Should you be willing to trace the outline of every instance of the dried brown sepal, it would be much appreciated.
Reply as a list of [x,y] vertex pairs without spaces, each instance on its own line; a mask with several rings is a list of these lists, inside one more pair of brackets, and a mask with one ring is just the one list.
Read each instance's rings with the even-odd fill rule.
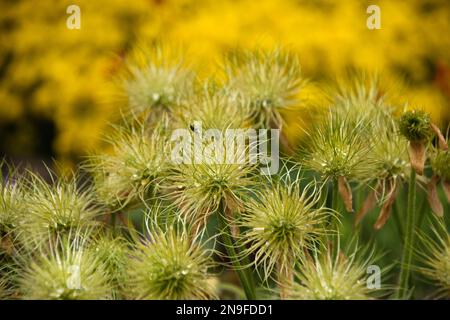
[[361,208],[358,212],[355,219],[355,226],[357,226],[367,213],[375,207],[376,203],[376,194],[377,194],[376,190],[371,191],[368,196],[364,202],[362,207]]
[[10,234],[6,234],[2,239],[0,236],[0,248],[9,256],[11,256],[14,250],[14,246],[13,241]]
[[240,234],[240,232],[239,228],[235,222],[235,220],[233,212],[234,212],[229,206],[225,207],[225,213],[224,211],[225,216],[229,223],[231,235],[233,238],[237,238]]
[[433,176],[430,180],[427,186],[427,196],[429,204],[432,210],[438,217],[442,217],[443,215],[443,206],[438,196],[437,187],[437,185],[439,181],[440,180],[438,176],[434,175]]
[[447,201],[450,202],[450,181],[448,180],[444,180],[442,183],[445,194],[447,198]]
[[289,263],[284,264],[280,263],[278,266],[278,284],[280,291],[280,298],[281,300],[285,300],[289,299],[291,291],[292,291],[292,286],[294,282],[294,278],[293,269],[291,268],[291,264]]
[[382,207],[379,215],[376,222],[375,221],[374,228],[376,230],[380,230],[385,224],[390,216],[392,212],[392,208],[397,196],[397,192],[398,188],[397,188],[396,184],[392,184],[389,193],[389,195]]
[[421,141],[410,141],[408,150],[411,163],[411,165],[418,175],[423,175],[426,158],[426,151],[425,144]]
[[230,226],[231,235],[233,238],[237,238],[239,236],[240,232],[239,228],[238,227],[235,223],[231,223]]
[[438,127],[435,124],[431,123],[431,127],[433,131],[436,135],[438,139],[439,143],[439,145],[440,149],[445,150],[443,151],[448,150],[448,145],[442,133]]
[[345,207],[348,212],[353,212],[352,196],[352,192],[350,187],[345,177],[341,176],[338,179],[338,190],[343,200]]

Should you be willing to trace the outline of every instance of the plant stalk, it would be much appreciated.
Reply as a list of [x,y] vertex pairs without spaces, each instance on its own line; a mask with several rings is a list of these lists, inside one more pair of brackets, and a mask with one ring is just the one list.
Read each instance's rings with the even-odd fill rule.
[[[333,182],[332,199],[331,203],[330,208],[334,210],[339,214],[340,207],[339,196],[340,198],[339,192],[339,188],[337,179],[336,178]],[[330,215],[328,223],[328,226],[333,229],[338,227],[338,223],[336,223],[336,219],[338,219],[338,218],[331,215]]]
[[399,281],[399,287],[397,293],[397,299],[406,299],[409,290],[410,274],[411,264],[413,253],[414,230],[415,228],[415,213],[416,209],[415,205],[416,195],[416,171],[412,168],[408,189],[408,199],[406,223],[406,227],[404,240],[403,247],[403,251]]
[[225,208],[223,203],[221,203],[219,212],[218,213],[218,217],[219,227],[222,232],[222,236],[227,253],[236,272],[243,288],[247,299],[250,300],[256,300],[255,286],[252,275],[250,273],[243,269],[241,262],[239,259],[233,239],[231,235],[231,229],[229,225],[226,220],[225,213]]
[[111,212],[110,223],[111,223],[112,231],[112,232],[115,237],[116,233],[117,219],[117,212]]

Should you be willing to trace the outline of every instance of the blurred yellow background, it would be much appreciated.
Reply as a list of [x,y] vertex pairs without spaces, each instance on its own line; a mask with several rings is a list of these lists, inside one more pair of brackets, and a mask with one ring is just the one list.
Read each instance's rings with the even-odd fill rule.
[[[405,84],[400,99],[430,111],[435,121],[445,124],[450,120],[450,2],[446,0],[383,0],[377,1],[345,0],[257,0],[145,0],[123,1],[116,0],[28,1],[6,0],[0,4],[0,151],[3,155],[23,157],[54,157],[70,165],[87,152],[102,146],[101,138],[110,121],[114,121],[121,106],[114,80],[124,64],[124,57],[140,43],[158,41],[186,48],[188,62],[202,74],[215,73],[222,54],[236,48],[271,48],[276,45],[282,45],[299,54],[304,74],[315,81],[340,78],[350,69],[382,74],[387,83],[400,81]],[[73,3],[81,8],[81,30],[71,30],[66,27],[66,8]],[[369,30],[366,25],[366,9],[372,3],[381,8],[381,30]]]

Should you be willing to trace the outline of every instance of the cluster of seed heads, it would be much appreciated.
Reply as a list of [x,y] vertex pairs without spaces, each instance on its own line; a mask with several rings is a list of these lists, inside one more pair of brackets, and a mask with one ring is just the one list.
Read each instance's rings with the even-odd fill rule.
[[[201,80],[179,59],[158,47],[130,62],[124,81],[124,90],[128,99],[128,112],[124,112],[123,123],[114,126],[105,137],[110,149],[106,152],[89,156],[74,176],[57,178],[49,169],[51,179],[47,180],[28,170],[17,172],[2,164],[6,172],[0,183],[0,297],[32,299],[214,299],[224,296],[223,273],[239,278],[245,296],[255,299],[261,290],[270,297],[310,299],[369,299],[380,295],[365,286],[366,268],[375,256],[367,251],[341,249],[340,222],[344,211],[340,202],[351,212],[355,206],[352,199],[354,187],[367,190],[370,194],[362,208],[357,208],[356,223],[377,206],[381,209],[375,228],[380,230],[388,220],[399,190],[413,169],[420,169],[420,161],[413,161],[408,149],[420,143],[431,151],[429,161],[434,177],[429,185],[433,208],[440,208],[436,201],[435,185],[440,179],[446,189],[450,184],[449,153],[440,137],[438,149],[432,142],[435,127],[428,115],[420,111],[406,111],[399,120],[395,114],[399,110],[390,104],[375,81],[360,82],[331,91],[326,105],[317,108],[317,121],[306,129],[305,137],[295,150],[283,150],[281,172],[275,176],[261,177],[257,164],[196,162],[179,164],[171,161],[171,132],[175,129],[187,129],[192,136],[199,134],[193,125],[197,120],[206,129],[226,130],[247,128],[286,129],[286,112],[302,106],[302,91],[307,81],[303,78],[297,57],[280,49],[269,51],[237,52],[228,56],[223,64],[223,78]],[[430,242],[421,272],[436,282],[443,292],[448,293],[449,249],[447,233],[439,243]],[[428,179],[425,174],[419,183],[426,184]]]

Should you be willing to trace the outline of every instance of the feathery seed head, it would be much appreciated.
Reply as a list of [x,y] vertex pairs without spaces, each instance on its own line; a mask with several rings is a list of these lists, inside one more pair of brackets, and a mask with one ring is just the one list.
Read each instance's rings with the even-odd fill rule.
[[447,181],[450,181],[450,151],[448,150],[442,150],[437,148],[433,148],[433,151],[430,158],[431,166],[435,174]]
[[306,167],[320,174],[324,180],[333,179],[344,177],[348,179],[363,180],[372,173],[374,163],[370,155],[373,148],[373,138],[371,134],[370,125],[365,119],[354,119],[341,114],[335,110],[330,110],[327,116],[315,127],[313,131],[308,133],[309,137],[308,144],[303,148],[306,156],[302,161]]
[[102,262],[104,269],[111,281],[110,282],[113,289],[113,296],[117,298],[126,280],[126,264],[129,251],[126,240],[120,237],[113,238],[111,235],[105,235],[99,237],[92,242],[88,248],[88,250]]
[[247,200],[244,205],[245,207],[238,224],[245,230],[242,235],[242,241],[246,248],[243,254],[254,255],[254,262],[256,266],[262,266],[265,280],[269,277],[275,265],[280,270],[291,268],[294,262],[303,256],[304,250],[312,247],[319,237],[327,233],[324,224],[327,217],[333,213],[319,203],[320,193],[318,186],[314,183],[309,184],[305,189],[301,190],[299,185],[294,182],[286,186],[276,183],[270,188],[265,189],[256,193],[254,198]]
[[93,175],[95,189],[97,196],[101,202],[113,209],[120,209],[129,205],[131,206],[149,197],[153,196],[158,192],[160,185],[164,178],[167,168],[167,163],[166,158],[168,153],[166,132],[163,127],[154,128],[151,132],[147,132],[142,124],[130,125],[124,128],[117,128],[115,133],[109,141],[113,148],[113,154],[107,155],[91,156],[89,160],[84,164],[85,169]]
[[26,187],[26,193],[25,197],[26,205],[26,212],[19,226],[20,232],[19,236],[21,241],[26,245],[39,245],[50,241],[64,235],[74,234],[90,230],[98,224],[95,220],[101,213],[101,208],[96,205],[91,188],[86,186],[78,186],[78,182],[77,178],[67,178],[55,180],[50,184],[40,177],[30,172]]
[[25,202],[24,199],[24,191],[22,185],[23,182],[21,178],[11,176],[12,172],[10,171],[9,177],[4,177],[0,174],[0,240],[1,237],[14,231],[21,219],[22,213],[24,213]]
[[372,298],[374,289],[369,289],[366,282],[367,274],[367,268],[370,264],[371,260],[374,260],[371,254],[368,259],[364,260],[358,258],[355,251],[348,257],[340,251],[336,254],[329,250],[325,251],[317,254],[313,257],[303,260],[296,275],[297,281],[294,285],[291,297],[294,299],[317,300],[362,300]]
[[283,52],[279,48],[272,51],[257,50],[247,53],[241,52],[237,52],[229,56],[226,67],[229,88],[235,91],[245,100],[250,102],[250,114],[256,124],[261,127],[272,128],[281,128],[284,122],[281,112],[284,109],[292,108],[298,104],[297,96],[304,83],[301,73],[300,64],[296,56]]
[[189,238],[185,232],[177,232],[173,227],[166,231],[158,230],[152,230],[147,239],[137,244],[135,250],[129,260],[127,272],[129,278],[130,294],[132,298],[143,299],[206,299],[215,298],[215,290],[211,281],[212,276],[208,271],[213,265],[210,251],[206,250],[199,244]]
[[189,222],[202,223],[213,213],[217,211],[222,201],[228,209],[239,210],[242,205],[242,198],[247,193],[250,186],[255,184],[254,178],[256,167],[246,164],[195,163],[191,164],[183,164],[176,167],[169,179],[171,186],[170,194],[174,201]]
[[419,234],[424,246],[424,250],[416,250],[418,257],[422,264],[422,266],[418,267],[418,271],[424,275],[427,278],[435,283],[438,288],[437,292],[435,293],[438,298],[450,298],[450,235],[447,231],[443,222],[439,221],[437,224],[433,225],[433,233],[435,238],[432,237],[423,233]]
[[191,126],[195,121],[201,122],[203,130],[214,129],[224,130],[229,129],[236,129],[248,127],[250,123],[248,115],[248,104],[231,93],[229,89],[223,88],[219,88],[213,83],[207,83],[204,87],[184,102],[179,109],[179,115],[180,125],[185,128]]
[[64,239],[60,239],[56,242],[51,242],[49,251],[39,251],[32,257],[22,257],[23,261],[24,269],[20,272],[18,281],[22,292],[25,299],[64,300],[76,300],[111,299],[111,287],[109,283],[109,278],[102,261],[95,254],[84,247],[84,239],[74,239],[70,240]]
[[8,296],[8,291],[6,278],[5,280],[0,274],[0,300],[6,299]]
[[188,94],[193,90],[194,76],[193,72],[183,66],[182,59],[173,55],[168,55],[168,48],[156,47],[144,52],[136,52],[135,55],[141,55],[133,60],[137,60],[130,63],[129,70],[129,75],[124,82],[124,86],[128,97],[131,110],[134,114],[151,113],[159,113],[172,110]]
[[371,155],[375,162],[375,169],[371,177],[372,179],[379,180],[394,179],[399,178],[403,180],[409,177],[410,165],[408,153],[408,143],[406,139],[398,134],[398,129],[396,121],[395,123],[390,117],[385,119],[383,124],[374,129],[374,135],[375,139],[373,151]]

